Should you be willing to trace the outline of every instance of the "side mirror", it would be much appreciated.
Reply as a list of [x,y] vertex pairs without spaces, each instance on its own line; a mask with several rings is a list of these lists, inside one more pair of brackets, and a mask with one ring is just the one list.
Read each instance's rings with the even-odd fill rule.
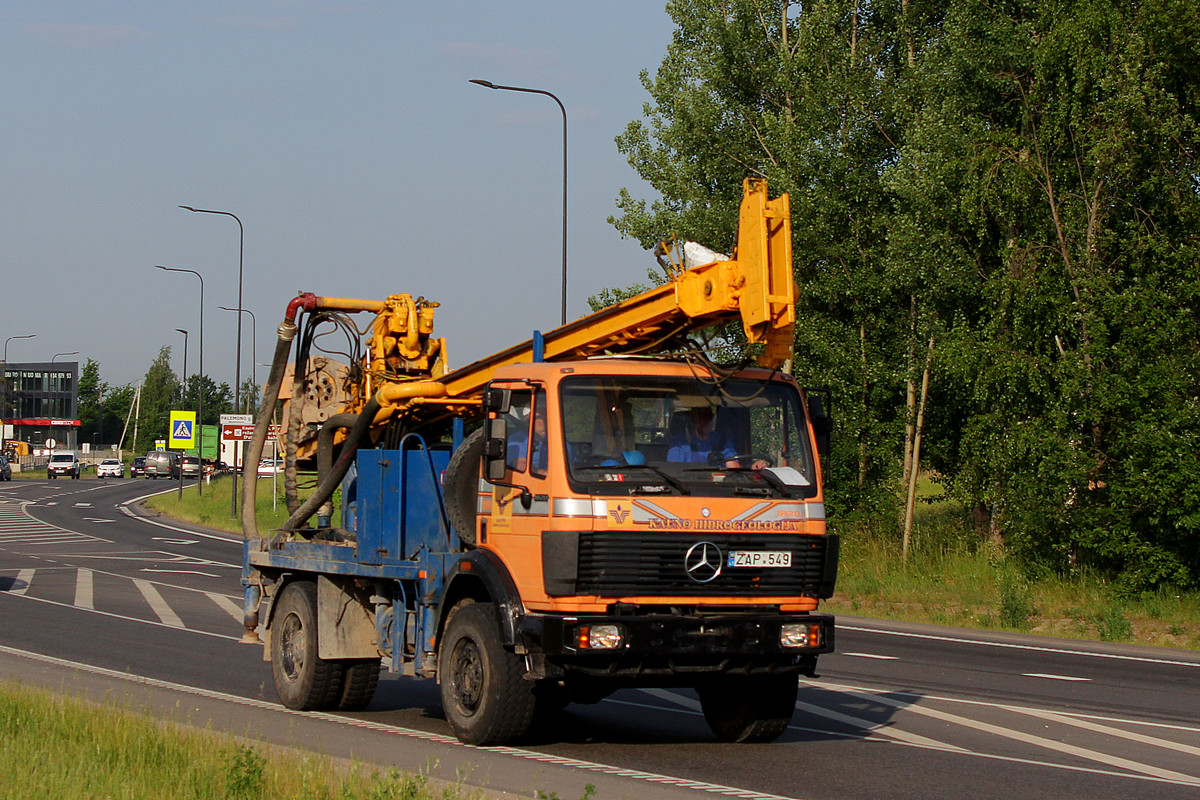
[[[500,416],[487,420],[483,458],[485,467],[484,473],[488,481],[503,481],[507,471],[506,463],[507,457],[507,424],[505,419]],[[507,393],[507,390],[490,390],[488,391],[501,391]]]
[[499,415],[507,413],[510,409],[512,392],[510,389],[506,389],[493,387],[488,387],[483,394],[482,404],[484,411]]

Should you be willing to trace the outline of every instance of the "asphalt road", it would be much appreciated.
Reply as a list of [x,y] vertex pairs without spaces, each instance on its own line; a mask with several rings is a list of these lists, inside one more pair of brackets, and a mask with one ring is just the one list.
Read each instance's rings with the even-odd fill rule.
[[746,798],[1067,798],[1195,798],[1200,787],[1200,654],[840,618],[836,653],[821,660],[821,679],[804,683],[791,728],[772,745],[729,745],[714,741],[689,690],[624,691],[595,706],[573,706],[521,747],[474,749],[452,739],[432,682],[386,676],[370,708],[358,714],[299,714],[277,705],[261,647],[240,644],[240,542],[223,534],[137,514],[138,497],[168,488],[159,482],[87,479],[78,481],[14,481],[0,486],[0,674],[94,697],[106,696],[192,723],[483,786],[492,794],[582,796],[587,783],[595,784],[598,798],[693,798],[712,795]]

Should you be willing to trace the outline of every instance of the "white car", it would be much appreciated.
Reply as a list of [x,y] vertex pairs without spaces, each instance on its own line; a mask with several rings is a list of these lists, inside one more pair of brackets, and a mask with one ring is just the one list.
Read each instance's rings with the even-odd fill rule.
[[98,478],[109,477],[124,478],[124,466],[123,462],[117,459],[104,459],[96,466],[96,473]]
[[275,474],[282,474],[284,463],[282,459],[261,459],[257,469],[258,476],[269,476]]

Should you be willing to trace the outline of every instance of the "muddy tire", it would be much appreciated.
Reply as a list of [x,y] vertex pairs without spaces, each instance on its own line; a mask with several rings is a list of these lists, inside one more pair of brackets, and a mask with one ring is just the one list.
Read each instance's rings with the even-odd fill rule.
[[502,647],[494,604],[476,603],[459,608],[449,619],[438,656],[438,676],[444,712],[456,736],[465,744],[492,745],[507,743],[524,735],[532,723],[535,707],[534,682],[524,680],[525,669],[523,659]]
[[370,659],[360,659],[343,662],[344,674],[343,687],[337,709],[345,711],[359,711],[368,706],[376,690],[380,674],[381,662],[377,657]]
[[480,467],[485,441],[485,429],[481,428],[467,437],[452,455],[447,466],[445,480],[445,495],[447,515],[452,526],[462,542],[469,547],[476,545],[476,524]]
[[280,700],[285,707],[296,710],[317,710],[337,707],[343,695],[344,677],[343,662],[321,659],[318,655],[317,610],[317,591],[315,581],[294,581],[284,588],[274,611],[271,634],[271,656],[273,681]]
[[717,678],[700,685],[697,689],[704,717],[715,735],[722,741],[745,743],[771,742],[786,730],[794,713],[798,689],[798,675],[770,675],[747,678],[735,677]]

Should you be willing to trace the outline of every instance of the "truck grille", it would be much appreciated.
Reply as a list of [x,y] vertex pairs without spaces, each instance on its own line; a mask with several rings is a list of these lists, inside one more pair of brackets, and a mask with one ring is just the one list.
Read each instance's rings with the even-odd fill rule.
[[[837,557],[836,537],[804,534],[761,534],[707,532],[703,534],[655,533],[609,533],[580,533],[575,591],[579,594],[655,596],[797,596],[826,597],[831,596]],[[702,542],[714,544],[721,552],[721,573],[711,580],[702,583],[690,577],[684,562],[690,548]],[[787,568],[730,568],[725,562],[731,551],[787,551],[791,553],[791,566]]]

